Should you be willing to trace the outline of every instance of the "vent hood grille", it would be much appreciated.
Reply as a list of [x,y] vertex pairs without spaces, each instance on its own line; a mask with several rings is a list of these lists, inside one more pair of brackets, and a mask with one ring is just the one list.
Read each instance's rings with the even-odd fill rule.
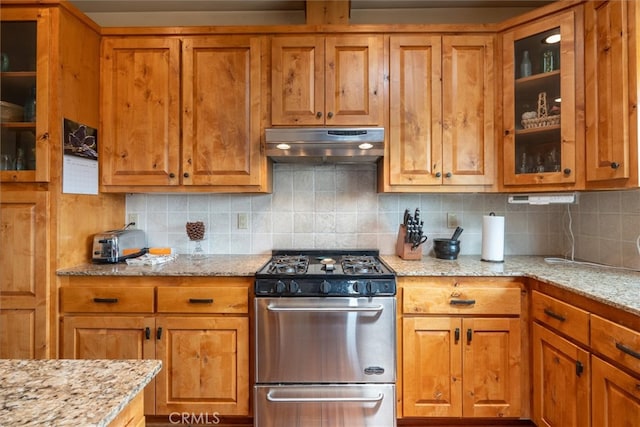
[[[301,163],[352,163],[375,162],[384,155],[384,128],[376,127],[344,128],[310,127],[308,128],[270,128],[265,130],[265,140],[267,148],[266,155],[276,162]],[[371,148],[363,148],[363,143]]]

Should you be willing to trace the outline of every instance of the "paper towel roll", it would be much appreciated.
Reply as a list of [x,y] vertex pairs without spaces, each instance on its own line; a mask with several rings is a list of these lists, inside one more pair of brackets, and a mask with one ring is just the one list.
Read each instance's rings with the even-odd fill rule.
[[496,262],[504,262],[504,217],[492,214],[483,216],[482,237],[482,249],[481,260],[483,261]]

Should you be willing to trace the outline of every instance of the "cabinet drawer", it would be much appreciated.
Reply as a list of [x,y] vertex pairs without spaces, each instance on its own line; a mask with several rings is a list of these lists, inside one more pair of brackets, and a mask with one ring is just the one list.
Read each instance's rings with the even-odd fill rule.
[[480,285],[464,286],[433,286],[408,287],[404,289],[403,310],[404,314],[492,314],[519,315],[521,311],[521,291],[519,287],[484,287]]
[[105,313],[154,313],[154,288],[114,287],[95,288],[61,288],[61,306],[62,312]]
[[540,293],[533,290],[532,297],[532,315],[533,319],[547,325],[556,330],[586,345],[589,343],[589,313],[564,302]]
[[157,289],[158,313],[248,313],[248,289],[243,287],[161,287]]
[[594,352],[597,352],[640,374],[640,332],[632,330],[618,324],[592,314],[591,319],[591,347]]

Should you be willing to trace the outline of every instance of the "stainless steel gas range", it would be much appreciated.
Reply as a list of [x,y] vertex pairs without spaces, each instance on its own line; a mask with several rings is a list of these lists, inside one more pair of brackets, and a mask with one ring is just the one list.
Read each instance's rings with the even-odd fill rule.
[[380,259],[377,251],[337,251],[274,251],[271,260],[257,272],[255,282],[256,370],[254,425],[260,427],[396,427],[395,397],[396,365],[396,273]]

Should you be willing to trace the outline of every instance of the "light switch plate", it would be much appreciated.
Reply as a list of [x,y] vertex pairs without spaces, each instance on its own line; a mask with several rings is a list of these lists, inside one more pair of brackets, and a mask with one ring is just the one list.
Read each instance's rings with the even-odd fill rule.
[[248,214],[246,213],[238,213],[237,220],[237,225],[238,229],[248,229]]

